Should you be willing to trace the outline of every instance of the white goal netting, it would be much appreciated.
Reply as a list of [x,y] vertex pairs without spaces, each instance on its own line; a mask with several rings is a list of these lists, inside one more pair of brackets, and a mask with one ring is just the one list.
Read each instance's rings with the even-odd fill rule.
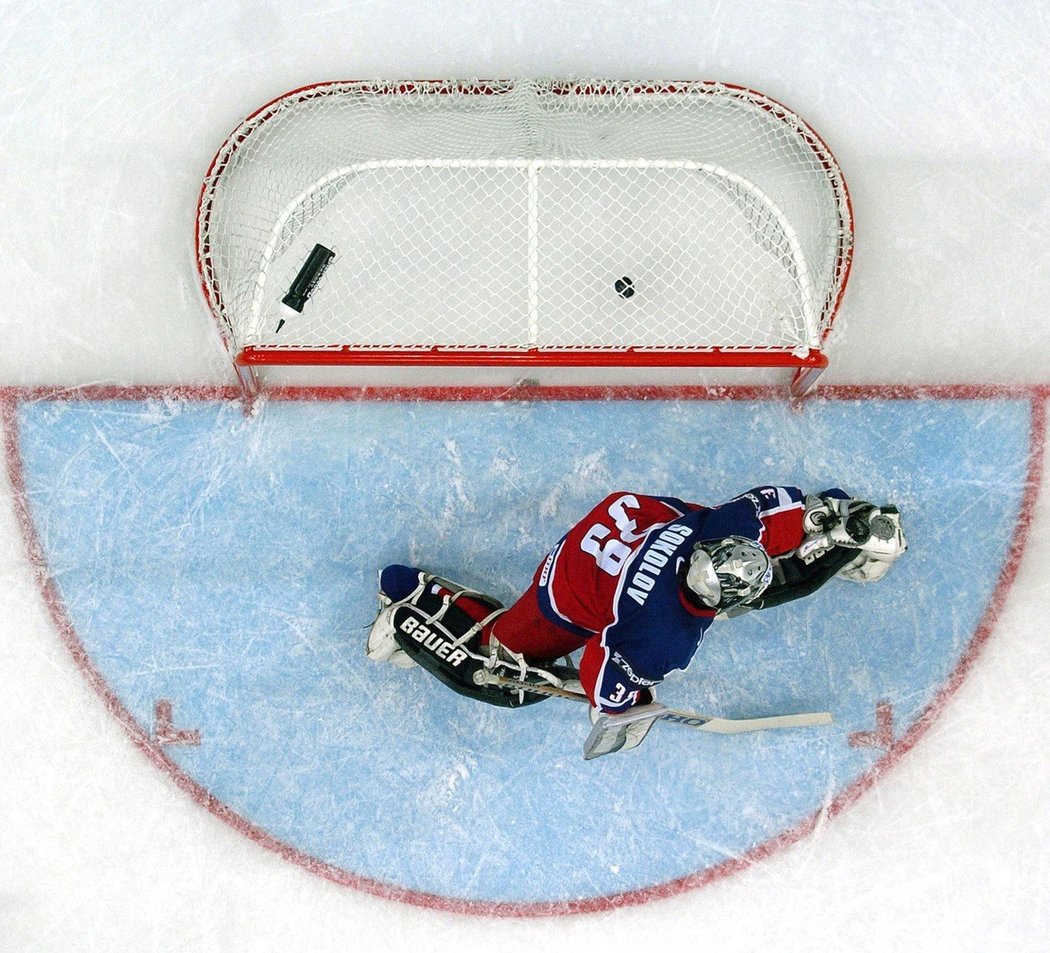
[[[220,149],[203,186],[198,214],[198,260],[206,295],[233,352],[338,350],[352,363],[354,352],[471,349],[491,352],[757,350],[804,352],[821,347],[846,279],[853,235],[848,196],[838,165],[819,137],[791,111],[756,92],[709,83],[509,82],[330,83],[287,94],[243,122]],[[318,243],[336,254],[299,314],[280,304]]]

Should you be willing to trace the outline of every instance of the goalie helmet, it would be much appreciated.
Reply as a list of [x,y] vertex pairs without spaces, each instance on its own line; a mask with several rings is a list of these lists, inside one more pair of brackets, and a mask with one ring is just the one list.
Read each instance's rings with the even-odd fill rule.
[[773,579],[772,561],[764,548],[754,540],[739,536],[730,536],[721,540],[698,543],[694,549],[686,575],[686,585],[707,606],[722,610],[752,601],[763,593]]

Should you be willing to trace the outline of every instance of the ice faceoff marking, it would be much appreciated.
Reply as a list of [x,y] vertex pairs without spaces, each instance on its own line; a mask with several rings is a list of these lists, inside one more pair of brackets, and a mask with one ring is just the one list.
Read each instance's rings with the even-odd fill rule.
[[654,588],[657,576],[665,569],[675,551],[693,531],[689,527],[679,524],[674,524],[661,531],[643,555],[631,578],[626,593],[640,605],[644,605],[649,593]]

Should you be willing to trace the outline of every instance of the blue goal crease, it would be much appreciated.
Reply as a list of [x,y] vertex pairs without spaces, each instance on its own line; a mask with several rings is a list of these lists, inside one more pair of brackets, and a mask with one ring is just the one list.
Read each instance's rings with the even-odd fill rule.
[[[560,901],[635,890],[702,872],[791,830],[867,772],[883,751],[849,744],[851,733],[875,730],[876,704],[892,704],[896,734],[904,733],[956,670],[992,598],[1020,512],[1030,452],[1031,409],[1025,400],[813,401],[801,415],[780,403],[759,401],[270,402],[247,420],[233,402],[38,401],[20,404],[17,419],[31,516],[62,601],[92,664],[137,722],[149,732],[158,699],[170,700],[175,724],[200,732],[200,744],[165,749],[182,770],[244,818],[295,849],[353,874],[416,891],[494,902]],[[634,752],[585,763],[579,754],[589,726],[583,708],[554,700],[520,711],[490,709],[455,695],[425,674],[372,664],[364,658],[364,636],[376,610],[376,571],[391,561],[417,564],[510,601],[525,587],[546,549],[605,493],[625,489],[716,504],[758,483],[793,483],[814,491],[833,485],[901,508],[910,543],[908,555],[875,587],[835,581],[806,601],[716,624],[687,671],[670,678],[657,693],[665,703],[734,717],[827,707],[836,715],[832,727],[722,738],[663,726]]]

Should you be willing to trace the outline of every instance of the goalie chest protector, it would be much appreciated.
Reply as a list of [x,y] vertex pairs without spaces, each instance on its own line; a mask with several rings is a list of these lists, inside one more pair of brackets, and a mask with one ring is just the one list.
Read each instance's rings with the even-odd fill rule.
[[489,650],[480,646],[481,633],[477,632],[464,642],[459,640],[476,625],[475,621],[453,603],[442,606],[435,611],[428,612],[418,605],[406,603],[396,609],[393,616],[394,637],[400,647],[417,663],[454,691],[464,696],[496,706],[514,708],[533,704],[546,699],[544,695],[512,691],[493,686],[475,684],[473,674],[485,668]]

